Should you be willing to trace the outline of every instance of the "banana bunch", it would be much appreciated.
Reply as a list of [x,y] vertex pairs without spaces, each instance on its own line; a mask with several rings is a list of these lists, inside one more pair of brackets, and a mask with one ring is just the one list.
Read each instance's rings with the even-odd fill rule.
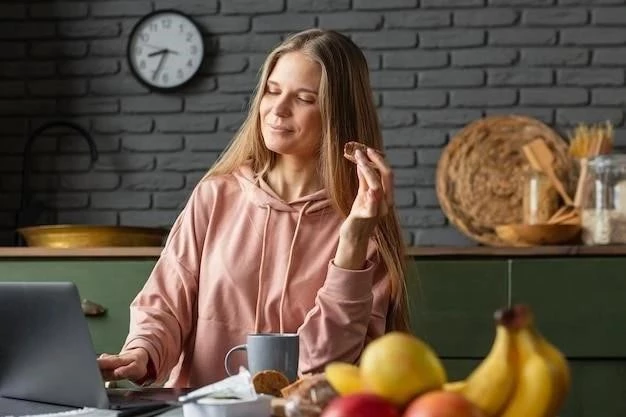
[[562,353],[542,336],[534,325],[532,313],[528,307],[523,305],[517,305],[511,308],[496,311],[496,335],[491,349],[487,356],[471,374],[463,381],[450,382],[444,385],[444,389],[461,393],[480,408],[487,417],[555,417],[559,412],[570,389],[571,377],[568,364]]

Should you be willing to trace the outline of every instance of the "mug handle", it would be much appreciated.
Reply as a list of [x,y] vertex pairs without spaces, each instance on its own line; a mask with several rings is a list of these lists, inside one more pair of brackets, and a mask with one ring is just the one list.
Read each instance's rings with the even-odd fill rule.
[[225,357],[224,362],[225,369],[228,375],[231,376],[237,372],[232,372],[229,368],[229,358],[231,354],[237,351],[243,350],[247,351],[247,346],[246,344],[242,344],[234,347],[229,350]]

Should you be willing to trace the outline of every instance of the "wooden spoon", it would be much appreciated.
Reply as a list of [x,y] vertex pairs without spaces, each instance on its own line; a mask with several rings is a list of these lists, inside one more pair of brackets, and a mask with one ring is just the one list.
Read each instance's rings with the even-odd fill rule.
[[569,206],[573,206],[573,201],[567,193],[562,183],[555,173],[552,166],[554,161],[554,155],[542,139],[538,138],[523,146],[523,151],[529,161],[533,167],[537,166],[541,171],[545,173],[564,201]]
[[580,165],[579,176],[577,181],[577,185],[574,198],[574,205],[576,208],[580,208],[582,203],[582,199],[584,191],[583,189],[586,176],[588,172],[588,159],[582,159],[579,161]]
[[[597,156],[600,154],[603,147],[604,137],[600,135],[594,142],[591,150],[589,154],[587,159],[580,159],[580,167],[579,176],[577,181],[577,185],[574,197],[574,202],[573,204],[576,209],[580,209],[582,205],[582,200],[584,192],[584,184],[588,171],[588,158],[592,158]],[[560,220],[561,223],[563,219],[554,219],[555,221]],[[552,216],[554,217],[549,220],[553,220],[556,216]]]

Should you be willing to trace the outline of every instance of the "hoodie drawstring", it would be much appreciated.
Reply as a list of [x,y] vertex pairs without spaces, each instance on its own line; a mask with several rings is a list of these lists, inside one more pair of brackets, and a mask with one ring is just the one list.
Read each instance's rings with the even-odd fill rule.
[[[293,257],[294,249],[302,219],[306,209],[311,202],[310,201],[305,203],[300,210],[290,248],[281,294],[279,306],[279,329],[280,333],[284,333],[283,309],[286,292],[288,286],[289,274]],[[260,332],[260,325],[261,309],[263,289],[263,279],[262,279],[265,256],[266,248],[267,233],[271,212],[271,206],[266,204],[267,213],[263,232],[261,256],[258,277],[258,287],[256,305],[254,330],[255,334]]]
[[299,211],[298,219],[292,240],[290,248],[288,260],[284,278],[279,307],[279,329],[281,334],[284,333],[283,314],[283,308],[286,291],[288,284],[289,275],[294,248],[302,218],[305,211],[308,206],[311,202],[307,201]]
[[266,204],[267,213],[263,233],[262,244],[262,248],[259,271],[258,278],[258,287],[256,304],[254,332],[259,334],[260,328],[260,319],[262,287],[263,280],[262,279],[262,274],[264,263],[266,244],[267,231],[270,218],[271,210],[271,206]]

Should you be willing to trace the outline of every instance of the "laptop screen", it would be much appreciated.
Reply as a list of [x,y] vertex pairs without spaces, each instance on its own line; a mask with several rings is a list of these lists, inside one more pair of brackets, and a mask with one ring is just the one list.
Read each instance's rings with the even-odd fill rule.
[[78,407],[109,408],[107,393],[97,365],[96,355],[86,320],[82,311],[78,291],[72,282],[0,282],[0,396],[24,400]]

